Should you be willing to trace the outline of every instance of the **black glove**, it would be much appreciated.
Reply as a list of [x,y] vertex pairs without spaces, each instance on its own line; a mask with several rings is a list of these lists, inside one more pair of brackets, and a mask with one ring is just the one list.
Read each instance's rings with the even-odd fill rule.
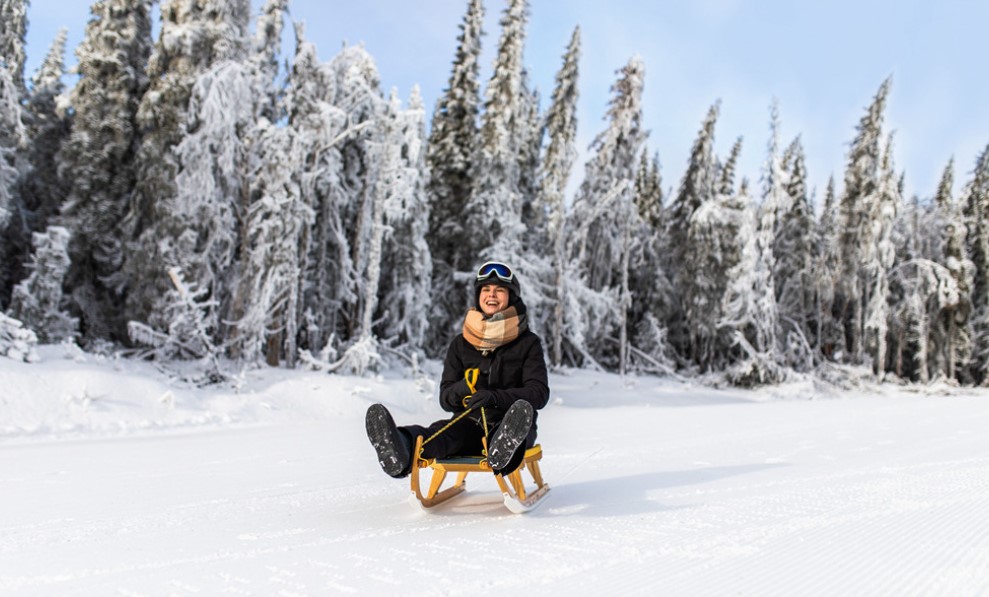
[[467,400],[467,407],[471,409],[477,409],[483,407],[497,407],[497,396],[492,390],[478,390]]
[[470,390],[467,384],[466,380],[462,379],[449,385],[441,392],[440,399],[441,406],[446,410],[450,412],[455,412],[464,410],[463,399],[470,394]]

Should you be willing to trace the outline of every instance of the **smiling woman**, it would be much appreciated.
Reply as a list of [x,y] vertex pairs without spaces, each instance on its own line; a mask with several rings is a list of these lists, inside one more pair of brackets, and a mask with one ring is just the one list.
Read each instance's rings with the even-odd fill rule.
[[[491,470],[501,476],[511,475],[521,466],[527,449],[534,448],[536,440],[536,410],[543,408],[549,400],[548,376],[540,338],[528,328],[527,314],[518,278],[509,266],[500,262],[487,262],[478,269],[474,282],[475,304],[465,315],[462,333],[451,341],[444,363],[439,398],[441,407],[455,416],[425,426],[413,425],[397,426],[388,410],[380,403],[368,408],[366,419],[368,437],[378,456],[379,463],[388,475],[398,478],[407,476],[417,465],[418,459],[437,459],[482,454]],[[420,453],[412,453],[416,446],[421,446]]]

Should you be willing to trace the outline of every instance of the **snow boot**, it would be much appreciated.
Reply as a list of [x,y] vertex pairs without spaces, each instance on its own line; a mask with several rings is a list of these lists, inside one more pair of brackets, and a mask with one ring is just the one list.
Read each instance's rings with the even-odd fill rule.
[[[521,463],[521,459],[516,456],[524,454],[525,442],[531,428],[533,419],[533,408],[527,401],[517,400],[508,410],[494,434],[488,446],[488,463],[495,473],[504,475],[513,472]],[[509,470],[511,464],[516,465]]]
[[409,439],[395,424],[393,419],[386,407],[380,404],[373,404],[367,410],[365,423],[368,437],[377,454],[379,463],[385,473],[394,478],[400,478],[405,476],[410,472],[411,464],[411,447]]

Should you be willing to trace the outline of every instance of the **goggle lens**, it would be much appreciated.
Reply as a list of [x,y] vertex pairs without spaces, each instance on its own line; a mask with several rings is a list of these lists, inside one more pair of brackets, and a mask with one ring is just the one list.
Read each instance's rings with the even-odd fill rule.
[[505,282],[510,282],[514,277],[511,269],[506,264],[495,262],[488,262],[481,266],[477,273],[477,280],[483,280],[493,276]]

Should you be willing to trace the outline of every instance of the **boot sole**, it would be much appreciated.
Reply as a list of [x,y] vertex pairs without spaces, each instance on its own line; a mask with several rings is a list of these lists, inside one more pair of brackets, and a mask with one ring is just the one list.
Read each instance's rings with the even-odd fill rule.
[[383,405],[375,404],[368,408],[366,415],[366,433],[377,454],[379,463],[385,473],[393,477],[401,476],[407,466],[409,459],[408,455],[400,444],[401,440],[397,437],[398,431],[393,419],[388,411]]
[[508,465],[515,453],[528,435],[532,424],[533,412],[531,405],[524,401],[518,401],[509,408],[489,445],[488,462],[492,469],[497,470],[501,469]]

